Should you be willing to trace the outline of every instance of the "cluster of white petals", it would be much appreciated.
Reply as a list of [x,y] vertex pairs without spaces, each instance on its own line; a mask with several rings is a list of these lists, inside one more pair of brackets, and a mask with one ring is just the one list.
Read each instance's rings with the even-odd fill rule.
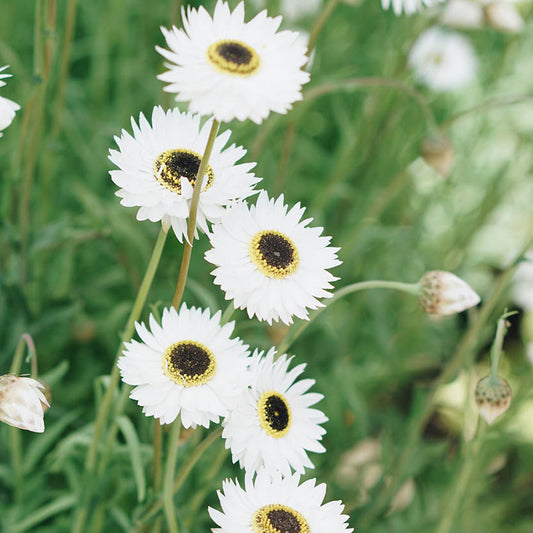
[[[2,137],[2,131],[6,129],[12,122],[15,116],[16,112],[20,109],[20,105],[13,101],[4,97],[0,97],[0,137]],[[6,82],[1,80],[11,77],[11,74],[1,73],[9,67],[6,65],[0,68],[0,87],[6,86]]]

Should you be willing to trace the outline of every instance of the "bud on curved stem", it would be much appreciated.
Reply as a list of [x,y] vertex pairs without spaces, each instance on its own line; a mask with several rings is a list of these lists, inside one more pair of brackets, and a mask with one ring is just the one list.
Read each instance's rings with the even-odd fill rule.
[[480,301],[480,298],[466,282],[452,273],[444,271],[428,271],[422,277],[419,282],[419,304],[422,310],[431,315],[438,316],[443,316],[455,314],[477,305]]

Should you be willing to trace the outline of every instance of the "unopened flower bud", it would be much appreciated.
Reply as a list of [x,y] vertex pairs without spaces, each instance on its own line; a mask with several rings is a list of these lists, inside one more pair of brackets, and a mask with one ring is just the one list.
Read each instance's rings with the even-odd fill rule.
[[507,381],[500,377],[492,378],[488,376],[479,381],[476,386],[474,395],[476,403],[480,413],[488,424],[492,424],[494,420],[504,413],[510,407],[512,393],[509,385]]
[[0,377],[0,420],[12,426],[31,431],[40,433],[44,432],[43,408],[49,407],[49,403],[42,391],[45,387],[38,381],[34,379],[26,377],[20,377],[13,375],[4,375]]
[[421,154],[426,163],[442,176],[445,177],[449,175],[455,159],[455,154],[453,144],[445,137],[441,136],[437,138],[428,137],[423,140],[421,144]]
[[506,2],[497,2],[486,5],[485,12],[485,16],[489,25],[498,30],[511,33],[520,33],[524,27],[524,20],[514,5]]
[[441,316],[450,315],[461,312],[478,304],[481,299],[466,282],[452,273],[444,271],[428,271],[422,277],[419,282],[419,304],[422,310],[431,315]]

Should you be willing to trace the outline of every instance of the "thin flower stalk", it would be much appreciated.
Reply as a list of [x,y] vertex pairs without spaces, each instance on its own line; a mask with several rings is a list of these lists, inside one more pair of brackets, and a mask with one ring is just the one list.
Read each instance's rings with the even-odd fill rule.
[[197,174],[192,196],[188,222],[187,229],[187,240],[185,243],[176,288],[172,302],[172,306],[176,309],[178,309],[182,299],[189,268],[192,251],[194,236],[196,229],[196,221],[201,190],[202,179],[206,171],[218,130],[220,122],[214,119],[211,128],[207,143]]

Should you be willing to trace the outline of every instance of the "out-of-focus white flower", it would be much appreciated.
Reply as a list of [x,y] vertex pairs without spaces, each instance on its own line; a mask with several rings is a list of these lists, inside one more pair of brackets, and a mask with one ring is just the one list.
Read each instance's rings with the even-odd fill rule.
[[490,3],[485,10],[485,16],[489,24],[495,29],[510,33],[520,33],[523,29],[525,24],[523,19],[516,7],[510,2],[501,1],[499,2]]
[[422,277],[419,282],[420,291],[419,294],[419,304],[423,311],[431,315],[439,316],[443,316],[455,314],[477,305],[481,299],[466,282],[452,273],[444,271],[428,271]]
[[494,1],[486,0],[451,0],[445,7],[440,19],[443,24],[462,29],[474,29],[481,28],[486,23],[498,30],[511,33],[518,33],[522,31],[524,26],[524,22],[519,12],[511,0],[498,0]]
[[459,34],[445,31],[437,27],[433,27],[421,34],[414,44],[409,54],[408,64],[414,71],[415,78],[421,83],[436,91],[452,91],[464,87],[474,79],[478,64],[474,51],[469,41],[463,36]]
[[511,299],[520,307],[527,311],[533,311],[533,261],[522,261],[519,265],[515,273],[511,290]]
[[489,376],[483,378],[477,383],[474,395],[479,412],[489,425],[491,424],[508,409],[511,403],[511,398],[512,394],[510,386],[506,380],[500,377],[493,378]]
[[[280,0],[279,10],[282,16],[288,21],[298,21],[307,18],[316,16],[319,12],[323,4],[323,0]],[[250,3],[257,9],[263,9],[267,8],[267,0],[250,0]]]
[[461,29],[474,29],[483,27],[484,20],[483,7],[481,3],[473,0],[452,0],[445,5],[440,20],[442,24]]
[[401,15],[403,11],[406,15],[411,15],[424,9],[424,8],[432,6],[444,0],[381,0],[381,2],[383,9],[388,10],[392,5],[392,9],[396,15]]
[[[2,137],[2,130],[6,129],[12,122],[15,116],[16,111],[20,110],[20,105],[13,101],[4,97],[0,97],[0,137]],[[6,86],[6,82],[1,80],[12,76],[6,73],[2,74],[1,72],[8,68],[8,65],[4,65],[6,66],[0,67],[0,87]]]
[[0,377],[0,420],[12,426],[34,432],[40,433],[44,432],[44,411],[43,406],[49,407],[49,403],[42,391],[45,386],[35,379],[24,377],[20,377],[13,375],[4,375]]

